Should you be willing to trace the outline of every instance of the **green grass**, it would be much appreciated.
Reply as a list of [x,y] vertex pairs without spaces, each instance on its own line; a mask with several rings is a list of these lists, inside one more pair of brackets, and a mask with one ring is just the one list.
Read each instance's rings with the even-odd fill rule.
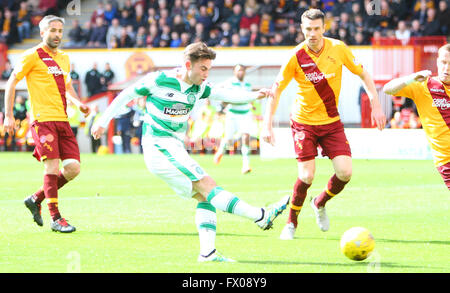
[[[287,218],[287,212],[280,216],[272,230],[262,231],[253,223],[243,218],[219,212],[216,245],[221,253],[238,261],[234,264],[196,263],[199,247],[194,219],[196,201],[180,199],[165,183],[148,172],[140,155],[115,155],[99,156],[88,154],[82,154],[82,171],[78,178],[59,191],[59,205],[62,213],[78,231],[68,235],[50,232],[48,208],[43,205],[44,228],[35,225],[22,200],[41,186],[43,167],[28,153],[0,153],[0,272],[106,272],[191,273],[214,272],[253,273],[344,272],[363,273],[367,272],[398,273],[410,272],[425,273],[450,272],[449,197],[449,193],[431,161],[353,160],[353,178],[342,193],[328,203],[327,209],[331,222],[331,229],[324,234],[317,228],[311,208],[306,204],[300,216],[300,224],[294,241],[283,241],[278,238]],[[261,206],[277,200],[282,196],[290,193],[297,174],[296,162],[292,159],[264,160],[252,155],[253,173],[240,175],[240,156],[225,156],[220,166],[213,165],[211,156],[193,156],[221,186],[251,204]],[[348,260],[339,251],[339,239],[343,232],[354,225],[369,228],[376,240],[376,251],[369,259],[359,262]],[[330,160],[318,159],[316,176],[305,203],[309,203],[309,197],[320,192],[332,174]]]

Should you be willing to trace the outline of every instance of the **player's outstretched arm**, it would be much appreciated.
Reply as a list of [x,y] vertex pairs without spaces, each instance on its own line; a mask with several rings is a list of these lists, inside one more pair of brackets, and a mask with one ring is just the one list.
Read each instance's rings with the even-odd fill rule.
[[92,126],[91,131],[92,136],[96,139],[99,139],[104,133],[107,126],[111,120],[118,112],[122,107],[132,100],[136,98],[143,97],[135,91],[135,87],[134,85],[127,88],[120,93],[107,108],[105,111],[95,124]]
[[370,75],[367,71],[363,70],[363,72],[359,75],[370,100],[372,109],[371,116],[372,123],[375,123],[378,129],[381,130],[385,128],[386,122],[386,117],[381,107],[375,85],[374,81]]
[[209,97],[212,100],[216,100],[225,102],[230,103],[249,103],[253,101],[258,99],[265,98],[270,90],[266,89],[262,89],[256,92],[251,92],[244,90],[239,89],[235,89],[225,88],[216,86],[211,88],[211,93]]
[[385,93],[390,95],[394,95],[408,85],[414,82],[421,82],[427,79],[432,74],[431,71],[427,70],[423,70],[412,74],[410,75],[394,79],[390,81],[386,84],[384,85],[383,90]]
[[258,95],[257,99],[261,99],[271,96],[271,89],[265,88],[263,88],[257,91]]
[[14,129],[15,121],[13,113],[13,109],[15,94],[15,88],[17,84],[20,80],[16,79],[15,74],[12,74],[8,80],[6,84],[5,93],[5,114],[4,127],[5,131],[11,135],[13,134]]

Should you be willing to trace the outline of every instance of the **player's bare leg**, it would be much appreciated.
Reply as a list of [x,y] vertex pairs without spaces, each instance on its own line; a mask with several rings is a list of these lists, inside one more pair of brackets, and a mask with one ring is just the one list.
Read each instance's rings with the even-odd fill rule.
[[72,180],[79,175],[80,171],[80,163],[76,160],[69,159],[62,162],[63,166],[63,167],[61,171],[62,174],[67,181],[71,181]]

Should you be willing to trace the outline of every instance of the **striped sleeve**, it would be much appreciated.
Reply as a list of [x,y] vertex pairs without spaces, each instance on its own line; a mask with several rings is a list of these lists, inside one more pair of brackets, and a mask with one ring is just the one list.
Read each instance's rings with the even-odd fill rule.
[[150,95],[150,87],[154,84],[157,77],[159,76],[160,72],[153,72],[148,74],[139,80],[133,85],[135,93],[141,96],[146,96]]
[[100,118],[96,124],[104,128],[106,128],[113,117],[117,115],[122,108],[124,106],[133,99],[138,98],[144,96],[148,96],[150,93],[149,85],[154,83],[154,75],[149,74],[142,78],[133,85],[125,89],[121,92],[119,94],[107,108]]

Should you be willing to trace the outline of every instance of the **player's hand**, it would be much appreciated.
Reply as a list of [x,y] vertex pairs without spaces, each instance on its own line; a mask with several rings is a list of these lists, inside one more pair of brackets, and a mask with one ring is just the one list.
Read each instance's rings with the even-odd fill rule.
[[79,110],[83,113],[85,118],[88,117],[91,111],[89,106],[84,104],[80,104],[79,106]]
[[261,136],[263,140],[264,141],[272,145],[273,147],[275,144],[275,138],[272,127],[268,126],[264,126],[261,132]]
[[378,103],[377,103],[373,105],[371,115],[371,120],[373,125],[375,123],[377,127],[379,130],[383,130],[385,128],[386,122],[386,117],[383,111],[382,110],[381,105]]
[[10,135],[13,135],[15,126],[15,121],[14,117],[10,116],[5,116],[4,123],[4,131]]
[[257,99],[261,99],[269,96],[271,91],[270,89],[263,88],[258,91],[258,95]]
[[429,70],[422,70],[424,71],[420,71],[413,74],[414,76],[414,80],[420,82],[421,82],[425,81],[428,77],[432,75],[432,72]]
[[104,134],[105,130],[106,129],[102,127],[94,124],[91,129],[91,133],[94,138],[94,139],[98,139]]

